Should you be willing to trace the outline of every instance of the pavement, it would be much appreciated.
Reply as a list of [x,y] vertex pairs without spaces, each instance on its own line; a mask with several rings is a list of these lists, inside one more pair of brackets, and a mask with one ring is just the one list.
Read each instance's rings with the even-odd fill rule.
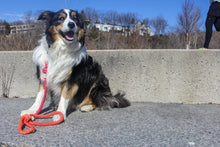
[[[1,118],[0,125],[0,146],[6,147],[10,146],[14,147],[19,146],[48,146],[46,147],[53,146],[74,146],[79,147],[83,146],[94,147],[102,146],[106,147],[115,146],[146,147],[150,146],[154,147],[161,146],[185,147],[189,146],[208,147],[215,147],[220,146],[220,105],[198,105],[176,104],[146,103],[134,103],[129,107],[121,109],[116,109],[100,111],[96,110],[91,112],[85,113],[78,111],[73,112],[69,114],[65,122],[55,126],[48,126],[44,127],[40,126],[36,126],[36,132],[26,135],[19,134],[18,127],[21,111],[31,106],[35,99],[8,98],[0,98],[0,114]],[[48,102],[46,102],[44,107],[48,107]],[[45,121],[52,121],[50,119]]]

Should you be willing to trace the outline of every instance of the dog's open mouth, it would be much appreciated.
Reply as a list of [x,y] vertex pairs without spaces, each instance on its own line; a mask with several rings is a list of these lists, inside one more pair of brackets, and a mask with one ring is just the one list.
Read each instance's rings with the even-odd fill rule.
[[73,41],[74,39],[74,32],[73,31],[69,31],[67,32],[63,32],[61,33],[64,38],[68,41]]

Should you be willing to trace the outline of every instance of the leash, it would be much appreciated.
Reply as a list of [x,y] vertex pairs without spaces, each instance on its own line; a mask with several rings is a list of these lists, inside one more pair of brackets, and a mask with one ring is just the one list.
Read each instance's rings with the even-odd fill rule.
[[[44,104],[46,98],[47,92],[47,80],[46,76],[43,77],[44,83],[44,96],[42,100],[41,104],[39,108],[35,114],[26,114],[22,116],[19,122],[19,125],[18,130],[20,134],[28,134],[34,132],[36,130],[33,125],[43,126],[56,125],[62,122],[64,117],[62,113],[58,111],[43,115],[38,115],[40,112]],[[33,122],[34,119],[31,118],[44,118],[49,117],[55,115],[60,115],[60,119],[58,121],[52,122],[43,123],[37,122]],[[44,68],[42,68],[42,72],[46,75],[47,73],[48,63],[46,63]],[[27,130],[23,130],[23,125],[28,127],[31,128]]]
[[[63,114],[61,112],[57,111],[55,112],[54,112],[47,114],[43,115],[31,114],[26,114],[21,117],[19,124],[18,130],[20,134],[28,134],[33,132],[37,129],[34,128],[34,125],[43,126],[56,125],[62,122],[63,120]],[[60,115],[60,119],[58,121],[54,122],[49,122],[45,123],[35,122],[32,121],[32,117],[37,118],[44,118],[49,117],[54,115]],[[23,125],[25,125],[31,129],[25,130],[23,130]]]
[[42,100],[41,104],[38,110],[35,114],[39,114],[44,104],[46,98],[47,92],[47,80],[46,75],[47,73],[48,63],[46,63],[44,68],[42,68],[42,72],[44,73],[43,81],[44,79],[44,96]]

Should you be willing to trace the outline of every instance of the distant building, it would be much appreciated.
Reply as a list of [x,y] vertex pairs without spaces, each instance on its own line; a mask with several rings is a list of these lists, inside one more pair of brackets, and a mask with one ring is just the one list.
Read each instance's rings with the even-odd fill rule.
[[[99,23],[95,23],[89,26],[94,26],[99,30],[97,31],[104,32],[110,32],[114,30],[114,32],[120,33],[126,36],[138,31],[139,35],[144,36],[148,35],[152,36],[151,28],[147,26],[139,21],[139,22],[135,23],[137,24],[130,25],[130,27],[118,25],[107,24]],[[36,24],[31,24],[27,25],[25,24],[23,25],[14,25],[10,26],[11,32],[10,30],[10,34],[25,33],[31,30],[33,30],[37,28]],[[0,32],[5,32],[6,30],[5,26],[0,26]]]
[[113,30],[116,31],[123,31],[123,27],[119,25],[105,24],[100,23],[96,23],[94,24],[97,29],[102,32],[109,32]]
[[151,32],[151,28],[146,26],[146,25],[140,22],[135,23],[137,24],[131,25],[130,26],[130,27],[118,25],[107,24],[103,23],[95,23],[91,25],[91,27],[94,26],[99,30],[97,31],[106,32],[110,32],[114,30],[116,32],[121,33],[126,36],[138,31],[141,36],[149,35],[153,34]]
[[[34,24],[27,25],[25,24],[23,25],[11,25],[10,28],[10,34],[25,33],[31,30],[35,30],[36,29],[36,25]],[[3,33],[7,30],[6,29],[4,25],[1,25],[0,28],[0,32]]]
[[36,25],[34,24],[25,25],[27,24],[23,25],[14,25],[10,27],[11,29],[11,30],[10,34],[23,33],[25,33],[31,30],[32,30],[36,29]]
[[151,28],[147,26],[143,23],[142,24],[139,20],[134,26],[131,31],[133,32],[131,33],[138,32],[139,32],[139,35],[143,36],[147,35],[151,35],[152,33],[151,32]]

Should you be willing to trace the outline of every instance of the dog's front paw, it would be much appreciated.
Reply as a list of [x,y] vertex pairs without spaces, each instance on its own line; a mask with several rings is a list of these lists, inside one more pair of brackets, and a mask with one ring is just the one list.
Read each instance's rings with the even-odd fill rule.
[[25,110],[21,111],[21,116],[22,116],[26,114],[35,114],[37,112],[35,110],[29,109],[27,110]]
[[[56,114],[58,115],[54,115],[53,117],[53,120],[54,122],[59,121],[61,117],[59,116],[61,115]],[[63,116],[63,120],[66,120],[66,115],[63,113],[62,112]]]

